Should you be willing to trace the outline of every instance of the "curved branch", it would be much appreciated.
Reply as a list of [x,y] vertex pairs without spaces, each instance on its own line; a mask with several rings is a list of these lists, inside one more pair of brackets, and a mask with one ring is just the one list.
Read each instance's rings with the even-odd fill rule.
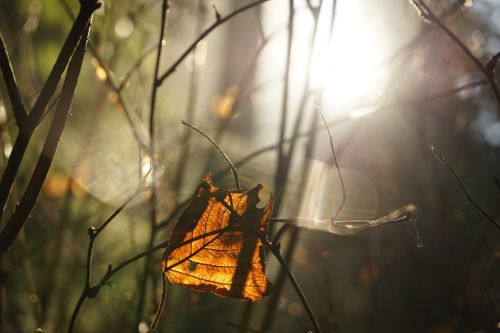
[[177,68],[196,46],[196,45],[218,27],[237,15],[247,10],[270,0],[259,0],[250,3],[246,5],[239,8],[233,12],[217,20],[203,32],[199,36],[170,67],[165,73],[160,76],[156,82],[156,85],[159,86],[172,74],[176,71]]

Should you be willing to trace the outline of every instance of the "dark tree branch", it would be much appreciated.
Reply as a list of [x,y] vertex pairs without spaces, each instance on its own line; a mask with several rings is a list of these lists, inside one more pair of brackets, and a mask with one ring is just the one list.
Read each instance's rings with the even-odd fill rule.
[[19,128],[23,128],[27,115],[27,113],[20,94],[12,66],[3,37],[0,31],[0,65],[4,80],[11,103],[13,111],[14,117],[16,121]]
[[203,32],[199,36],[170,67],[166,72],[159,77],[156,83],[158,86],[162,84],[166,78],[168,78],[171,74],[175,72],[177,68],[196,46],[196,45],[214,30],[218,27],[237,15],[247,10],[270,0],[259,0],[250,3],[246,5],[239,8],[233,12],[217,20]]
[[34,131],[39,123],[45,112],[45,110],[57,87],[63,73],[67,66],[69,61],[89,22],[94,11],[98,9],[101,4],[96,0],[80,0],[81,5],[79,13],[69,33],[54,65],[31,111],[27,117],[25,124],[20,130],[15,142],[5,170],[0,181],[0,218],[2,217],[5,206],[11,190],[20,165]]
[[65,79],[63,85],[60,99],[57,105],[53,119],[41,153],[34,170],[29,183],[19,203],[15,209],[13,214],[0,234],[0,253],[5,252],[10,246],[26,222],[35,204],[49,170],[69,114],[85,53],[85,48],[90,27],[90,17],[86,27],[80,38],[78,45],[73,56],[70,61]]

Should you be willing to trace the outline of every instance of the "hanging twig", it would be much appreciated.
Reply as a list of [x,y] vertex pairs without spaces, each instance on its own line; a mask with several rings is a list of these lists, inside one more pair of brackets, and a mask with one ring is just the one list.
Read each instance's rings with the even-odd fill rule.
[[336,218],[341,211],[345,203],[347,198],[347,194],[345,184],[340,169],[337,159],[334,147],[333,140],[330,130],[319,105],[316,101],[315,106],[317,111],[321,117],[322,120],[325,126],[329,139],[330,147],[331,151],[337,171],[341,186],[342,192],[342,200],[337,210],[333,216],[333,220],[336,220]]
[[435,148],[431,145],[431,150],[434,155],[441,160],[441,161],[452,174],[455,178],[461,188],[462,192],[463,192],[467,199],[477,210],[483,214],[490,223],[500,230],[500,224],[483,209],[471,196],[467,190],[464,184],[458,175],[455,171],[449,164],[443,156],[439,154]]

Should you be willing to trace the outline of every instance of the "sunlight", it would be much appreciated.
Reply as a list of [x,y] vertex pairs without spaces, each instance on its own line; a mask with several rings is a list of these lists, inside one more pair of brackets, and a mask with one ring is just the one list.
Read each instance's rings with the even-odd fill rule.
[[[379,65],[384,58],[387,41],[385,37],[383,20],[375,15],[365,4],[354,1],[342,1],[338,2],[333,34],[330,33],[331,15],[331,1],[326,1],[320,16],[316,41],[316,45],[312,57],[310,84],[312,89],[323,94],[323,104],[328,108],[342,109],[357,107],[375,102],[383,92],[387,79],[387,74]],[[309,46],[312,30],[313,18],[305,8],[296,15],[296,24],[297,36],[294,40],[295,45],[293,55],[292,70],[300,75],[308,60],[305,55]]]
[[329,42],[331,11],[322,11],[326,14],[320,16],[319,29],[312,61],[311,74],[311,85],[313,89],[323,90],[323,102],[326,107],[336,108],[356,107],[373,103],[383,93],[387,80],[387,73],[379,65],[383,60],[387,46],[384,22],[369,6],[356,1],[342,1],[338,3],[333,34]]

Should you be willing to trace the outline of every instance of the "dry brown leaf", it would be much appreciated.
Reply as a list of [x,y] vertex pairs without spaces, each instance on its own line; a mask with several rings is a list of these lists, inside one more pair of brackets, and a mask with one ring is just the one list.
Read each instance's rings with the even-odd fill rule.
[[[272,197],[263,209],[255,207],[259,201],[259,191],[263,188],[260,184],[248,191],[222,191],[212,185],[212,178],[209,173],[203,180],[198,187],[190,203],[180,217],[173,229],[169,242],[172,246],[187,241],[198,236],[225,228],[230,227],[228,230],[196,240],[165,254],[162,262],[162,266],[169,281],[174,284],[186,286],[194,290],[204,292],[208,291],[218,295],[253,301],[257,301],[269,293],[270,289],[270,283],[265,276],[265,267],[264,248],[258,234],[265,235],[267,228],[267,224],[272,208]],[[223,198],[249,224],[243,227],[239,220],[231,216],[230,211],[220,202]],[[247,229],[251,227],[254,231]]]

